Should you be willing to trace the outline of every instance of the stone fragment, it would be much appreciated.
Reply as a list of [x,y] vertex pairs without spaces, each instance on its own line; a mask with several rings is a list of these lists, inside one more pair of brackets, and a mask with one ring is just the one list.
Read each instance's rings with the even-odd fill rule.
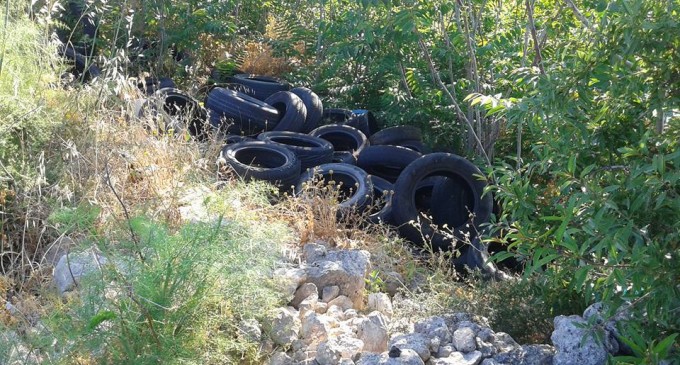
[[84,276],[100,271],[102,266],[106,265],[108,260],[99,254],[94,249],[90,249],[84,252],[64,254],[59,260],[54,269],[54,278],[59,294],[62,295],[66,292],[71,290],[78,286]]
[[293,297],[298,287],[307,280],[307,274],[305,270],[301,268],[281,268],[274,270],[273,277],[274,281],[278,284],[281,289],[286,295],[289,298]]
[[301,327],[301,323],[297,315],[294,314],[290,311],[284,308],[278,308],[273,311],[269,318],[270,322],[269,335],[276,345],[287,346],[293,343],[293,341],[297,339]]
[[449,357],[443,358],[434,359],[430,364],[437,365],[478,365],[482,360],[482,354],[478,351],[474,351],[466,354],[459,352],[455,352],[451,353]]
[[293,359],[284,352],[282,351],[277,351],[273,353],[268,362],[268,365],[289,365],[293,363]]
[[340,292],[340,288],[335,285],[331,285],[333,286],[328,286],[323,288],[322,295],[322,301],[326,303],[328,303],[334,299],[337,298]]
[[457,351],[465,353],[471,352],[476,349],[475,334],[472,328],[468,327],[464,327],[458,329],[454,331],[453,336],[453,344],[457,350]]
[[312,283],[305,283],[300,285],[295,292],[294,296],[289,305],[290,305],[298,309],[301,302],[305,300],[311,296],[315,296],[318,300],[318,290],[316,286]]
[[402,352],[405,350],[410,349],[416,352],[420,357],[423,361],[427,361],[431,357],[430,350],[430,342],[428,338],[422,334],[418,333],[412,333],[395,336],[390,342],[390,348],[394,346],[398,347]]
[[551,336],[552,341],[556,351],[553,361],[553,365],[601,365],[606,363],[608,351],[603,343],[598,343],[589,332],[588,328],[581,327],[587,325],[587,321],[581,317],[576,315],[570,316],[559,316],[554,318],[554,330]]
[[420,321],[416,322],[414,326],[414,331],[422,334],[430,338],[439,338],[440,343],[444,343],[451,342],[452,338],[452,335],[446,323],[445,319],[441,317],[433,316]]
[[389,296],[385,293],[372,293],[368,295],[368,310],[375,310],[379,311],[390,318],[393,314],[393,308],[391,300]]
[[301,327],[300,336],[307,343],[319,343],[328,339],[328,335],[330,328],[327,317],[324,315],[319,315],[314,312],[307,312],[303,317],[301,321]]
[[314,260],[308,263],[307,274],[308,276],[307,281],[315,284],[318,288],[322,288],[333,285],[338,286],[340,290],[340,294],[348,297],[352,300],[354,308],[361,309],[363,305],[363,298],[365,290],[365,279],[370,263],[370,252],[362,250],[340,250],[338,251],[329,251],[324,255],[313,256]]
[[358,330],[358,338],[364,342],[364,346],[363,350],[367,352],[381,353],[387,350],[388,340],[388,335],[387,322],[384,317],[380,312],[375,311],[369,314],[368,319],[362,322],[361,323]]
[[493,357],[494,361],[500,364],[517,365],[549,365],[553,364],[553,356],[555,352],[554,347],[547,345],[525,345],[508,352],[498,354]]
[[328,307],[336,306],[340,308],[343,312],[349,309],[353,309],[353,302],[349,297],[342,295],[341,295],[336,298],[328,302]]

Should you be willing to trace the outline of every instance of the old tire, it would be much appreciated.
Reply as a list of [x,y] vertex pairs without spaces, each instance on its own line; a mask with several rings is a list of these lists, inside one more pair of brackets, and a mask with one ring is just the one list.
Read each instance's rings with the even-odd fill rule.
[[[442,176],[461,182],[474,198],[473,217],[462,225],[453,228],[453,236],[458,240],[471,239],[476,236],[481,223],[487,222],[492,210],[492,200],[490,195],[481,196],[487,184],[485,180],[479,180],[477,176],[483,175],[477,167],[465,159],[456,155],[444,153],[433,153],[419,158],[406,167],[394,185],[393,207],[392,216],[399,229],[401,235],[415,244],[422,245],[426,244],[422,237],[429,239],[434,250],[450,250],[456,248],[452,238],[437,231],[435,224],[424,217],[420,216],[415,201],[415,191],[419,182],[430,176]],[[420,219],[420,229],[409,223]],[[432,204],[438,204],[433,199]]]
[[271,129],[275,131],[284,131],[297,132],[301,131],[306,119],[307,111],[303,101],[296,95],[287,91],[281,91],[273,94],[264,101],[266,103],[277,109],[279,113],[280,117],[277,124]]
[[292,186],[298,181],[300,174],[300,162],[294,154],[286,148],[280,145],[258,141],[244,141],[224,147],[222,151],[221,156],[234,171],[238,176],[246,180],[256,179],[270,182],[281,188],[282,190],[286,190]]
[[[274,127],[279,119],[279,113],[275,108],[261,101],[242,93],[218,87],[211,90],[206,99],[205,106],[211,111],[210,120],[213,127],[225,130],[231,134],[239,134],[252,135],[269,130]],[[225,127],[225,123],[231,122],[233,125]]]
[[300,133],[283,131],[272,131],[259,134],[258,139],[266,142],[280,144],[292,151],[297,156],[301,163],[301,170],[304,172],[309,168],[332,162],[333,152],[333,147],[331,143],[323,139],[316,137]]
[[227,78],[228,82],[241,84],[247,87],[253,91],[253,97],[261,101],[263,101],[275,93],[281,91],[287,91],[291,88],[289,84],[279,79],[273,77],[251,74],[237,74]]
[[357,165],[363,169],[369,174],[378,176],[394,183],[405,168],[411,163],[422,156],[418,152],[405,148],[396,146],[384,145],[373,146],[371,145],[362,150],[357,159]]
[[304,87],[297,87],[290,90],[293,93],[299,97],[304,103],[307,113],[301,132],[308,133],[319,126],[323,112],[323,105],[321,100],[316,93],[309,89]]
[[372,200],[373,192],[373,186],[368,174],[358,167],[351,165],[339,163],[330,163],[317,166],[316,168],[308,170],[301,175],[295,190],[299,195],[305,188],[305,184],[320,181],[326,184],[333,182],[339,185],[340,191],[338,206],[338,215],[343,216],[351,212],[363,212]]

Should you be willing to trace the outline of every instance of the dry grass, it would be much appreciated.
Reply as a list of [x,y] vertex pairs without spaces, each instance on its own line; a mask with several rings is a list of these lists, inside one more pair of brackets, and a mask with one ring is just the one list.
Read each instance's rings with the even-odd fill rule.
[[240,69],[244,72],[253,74],[273,76],[279,76],[288,72],[291,71],[291,66],[287,59],[283,57],[278,57],[274,55],[274,51],[270,45],[260,42],[250,42],[245,45],[239,58]]

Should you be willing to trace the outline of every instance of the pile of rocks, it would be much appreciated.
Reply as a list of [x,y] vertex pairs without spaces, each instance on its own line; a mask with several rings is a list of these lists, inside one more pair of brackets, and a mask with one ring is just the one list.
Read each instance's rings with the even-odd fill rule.
[[579,326],[593,316],[601,315],[601,307],[591,307],[586,312],[585,319],[579,316],[555,317],[555,331],[552,337],[554,345],[520,345],[506,333],[493,331],[484,318],[477,318],[465,313],[455,313],[429,317],[404,326],[401,318],[394,318],[393,301],[403,300],[398,295],[393,298],[384,293],[365,293],[365,279],[370,266],[370,253],[360,250],[329,250],[323,243],[306,244],[303,249],[303,263],[300,267],[279,269],[274,276],[280,280],[292,298],[288,306],[274,310],[262,326],[255,321],[243,321],[240,332],[252,340],[261,340],[264,352],[272,352],[269,365],[299,364],[322,365],[426,364],[431,365],[557,364],[605,364],[609,353],[616,354],[619,350],[614,324],[606,325],[605,342],[601,343],[586,335],[587,329]]

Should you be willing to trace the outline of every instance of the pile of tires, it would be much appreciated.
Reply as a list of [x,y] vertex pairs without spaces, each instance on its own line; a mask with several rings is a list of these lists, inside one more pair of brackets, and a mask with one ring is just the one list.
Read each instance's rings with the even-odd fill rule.
[[283,191],[299,194],[309,182],[339,185],[338,215],[353,213],[367,215],[369,222],[394,225],[402,237],[416,245],[439,251],[460,250],[461,254],[453,262],[457,265],[482,269],[487,274],[496,270],[488,261],[487,247],[478,239],[484,224],[489,221],[492,211],[492,196],[483,193],[487,183],[481,171],[471,162],[460,156],[447,153],[430,153],[423,142],[421,131],[413,126],[398,126],[380,130],[372,113],[366,110],[324,109],[319,97],[307,88],[290,88],[288,84],[269,78],[239,75],[230,81],[256,90],[247,94],[231,88],[215,87],[208,93],[205,104],[210,114],[211,127],[227,133],[226,144],[219,159],[241,178],[263,180],[273,183]]

